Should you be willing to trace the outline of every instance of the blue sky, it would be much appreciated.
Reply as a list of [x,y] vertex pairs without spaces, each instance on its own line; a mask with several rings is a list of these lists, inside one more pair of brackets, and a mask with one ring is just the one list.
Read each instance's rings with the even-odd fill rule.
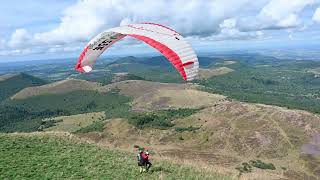
[[[189,40],[197,52],[211,52],[230,50],[246,50],[263,48],[314,47],[320,45],[320,0],[227,0],[202,0],[187,1],[183,0],[161,0],[157,1],[147,0],[50,0],[43,1],[36,0],[11,0],[2,2],[0,8],[0,61],[40,59],[71,57],[77,57],[86,43],[95,35],[102,31],[115,26],[147,21],[164,24],[177,30]],[[114,46],[107,54],[114,55],[134,55],[154,52],[151,48],[141,43],[128,39]]]

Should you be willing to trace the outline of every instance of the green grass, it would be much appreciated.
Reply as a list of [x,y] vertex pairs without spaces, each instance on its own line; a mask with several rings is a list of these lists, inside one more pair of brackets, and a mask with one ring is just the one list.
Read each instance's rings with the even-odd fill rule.
[[261,161],[262,160],[251,160],[250,162],[252,166],[260,169],[267,169],[274,170],[276,169],[274,165],[275,164],[270,163],[266,163]]
[[137,166],[135,154],[127,153],[101,148],[90,144],[78,142],[75,140],[69,140],[65,137],[55,137],[48,135],[12,135],[0,134],[0,179],[232,179],[228,177],[210,172],[194,169],[188,166],[175,165],[166,161],[153,161],[153,166],[150,172],[146,173],[140,174]]

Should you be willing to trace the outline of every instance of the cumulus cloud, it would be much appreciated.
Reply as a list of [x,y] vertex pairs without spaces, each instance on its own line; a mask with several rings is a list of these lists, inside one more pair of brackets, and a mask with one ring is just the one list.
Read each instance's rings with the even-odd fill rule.
[[296,27],[301,23],[301,19],[299,17],[300,13],[307,7],[318,2],[315,0],[272,0],[266,4],[256,16],[241,18],[238,24],[241,30],[246,31],[262,30],[275,29],[282,29]]
[[318,7],[315,12],[312,19],[316,22],[319,23],[320,23],[320,7]]
[[241,9],[245,9],[250,2],[249,0],[230,0],[231,6],[223,1],[186,1],[182,0],[166,1],[154,1],[142,0],[133,2],[130,0],[121,0],[117,1],[107,0],[87,0],[83,1],[79,1],[73,6],[66,9],[58,27],[48,32],[34,34],[34,39],[36,42],[51,43],[65,43],[77,41],[85,41],[94,35],[99,31],[116,26],[132,23],[148,21],[162,23],[166,24],[176,29],[180,32],[186,35],[194,35],[205,36],[219,32],[219,24],[225,19],[236,15]]
[[[61,47],[62,45],[72,47],[76,50],[77,45],[69,45],[81,42],[86,42],[100,31],[116,26],[148,21],[166,24],[180,32],[185,36],[203,38],[214,40],[237,39],[249,39],[260,38],[266,34],[261,31],[271,29],[283,29],[296,27],[300,25],[302,20],[300,16],[306,7],[316,4],[320,0],[259,0],[255,1],[247,0],[217,0],[213,1],[197,0],[163,0],[159,1],[139,0],[135,1],[129,0],[78,0],[75,4],[65,9],[58,25],[49,31],[30,34],[26,29],[17,29],[6,42],[5,46],[14,50],[22,47],[28,44],[35,47],[43,46],[47,46],[48,52],[69,51],[73,48],[66,49]],[[319,7],[313,17],[313,20],[319,21],[320,17]]]
[[233,18],[232,18],[224,20],[219,26],[220,28],[221,29],[219,34],[210,36],[208,39],[214,41],[233,40],[244,40],[255,39],[259,39],[263,38],[264,33],[262,31],[258,31],[242,32],[237,28],[237,20]]
[[21,47],[29,41],[30,41],[31,37],[31,35],[26,31],[28,30],[22,29],[19,29],[15,30],[15,32],[13,32],[9,41],[8,44],[9,47],[14,48]]

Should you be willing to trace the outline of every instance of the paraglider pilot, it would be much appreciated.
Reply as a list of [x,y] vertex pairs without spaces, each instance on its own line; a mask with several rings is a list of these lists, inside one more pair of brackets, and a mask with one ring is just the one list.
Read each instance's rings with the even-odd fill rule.
[[148,171],[152,165],[149,159],[149,154],[148,150],[146,151],[144,151],[144,148],[140,147],[138,149],[137,161],[138,159],[138,165],[140,168],[140,173]]

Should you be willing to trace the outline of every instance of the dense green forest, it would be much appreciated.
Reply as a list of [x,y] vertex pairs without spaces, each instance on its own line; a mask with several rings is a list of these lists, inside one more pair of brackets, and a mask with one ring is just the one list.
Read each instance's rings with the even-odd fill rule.
[[241,101],[259,103],[268,104],[306,110],[313,112],[320,113],[320,76],[311,72],[313,68],[320,68],[320,62],[308,61],[283,61],[273,62],[275,61],[267,62],[251,62],[251,63],[238,61],[238,63],[227,66],[235,70],[235,71],[222,76],[218,76],[204,80],[199,80],[196,82],[204,86],[204,90],[211,92],[222,94]]

